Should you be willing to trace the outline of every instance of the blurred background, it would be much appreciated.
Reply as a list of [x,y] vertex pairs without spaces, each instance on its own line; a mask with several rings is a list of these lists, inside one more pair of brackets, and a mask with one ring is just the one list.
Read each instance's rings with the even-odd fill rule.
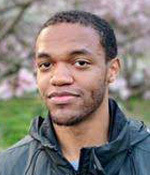
[[150,19],[150,0],[126,0],[122,1],[114,0],[55,0],[56,1],[48,0],[0,0],[0,150],[5,149],[27,134],[31,119],[36,116],[40,115],[45,116],[47,111],[38,94],[36,83],[33,59],[34,57],[34,45],[37,34],[42,24],[55,12],[65,10],[84,10],[96,14],[105,19],[111,24],[115,31],[118,42],[119,54],[122,64],[122,69],[120,75],[115,83],[111,85],[110,90],[111,95],[118,100],[121,107],[128,116],[143,120],[146,124],[150,125],[150,58],[149,60],[150,52],[149,42],[150,40],[150,27],[149,23]]

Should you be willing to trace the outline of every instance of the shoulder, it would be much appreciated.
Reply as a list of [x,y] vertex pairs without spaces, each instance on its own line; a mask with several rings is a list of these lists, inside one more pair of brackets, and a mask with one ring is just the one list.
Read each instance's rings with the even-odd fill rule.
[[28,136],[27,136],[21,140],[11,147],[4,151],[0,153],[0,175],[10,175],[10,171],[12,174],[12,170],[15,169],[16,166],[21,168],[24,168],[21,166],[25,166],[27,160],[30,144],[33,140],[32,137]]
[[[134,147],[135,158],[136,156],[137,160],[138,167],[144,171],[148,169],[150,171],[149,161],[147,160],[150,160],[150,128],[144,124],[144,122],[136,120],[131,119],[130,121],[129,119],[130,133],[131,142],[133,149]],[[144,167],[145,169],[145,170],[143,169]]]
[[[126,162],[125,160],[124,165],[122,168],[122,170],[124,170],[122,174],[127,174],[124,172],[131,171],[127,169],[130,167],[132,171],[133,170],[137,172],[140,175],[148,175],[150,171],[149,161],[147,160],[150,160],[150,129],[141,121],[133,119],[128,119],[128,121],[127,126],[128,124],[127,131],[126,131],[128,135],[129,144],[127,148],[129,151],[127,154],[128,162],[126,158]],[[128,165],[132,165],[130,166]]]
[[130,141],[132,146],[139,149],[137,150],[141,150],[140,149],[144,151],[144,150],[148,152],[146,153],[150,153],[150,129],[149,127],[145,125],[143,121],[133,120],[135,119],[129,119],[128,121],[129,125]]
[[14,153],[19,151],[20,154],[21,149],[23,151],[24,150],[25,151],[28,147],[30,142],[34,141],[33,140],[31,136],[28,135],[22,139],[11,147],[4,151],[0,153],[0,162],[2,159],[1,159],[4,155],[4,157],[7,157],[8,154],[10,157],[10,153],[11,155],[15,154],[15,158],[18,154],[17,155]]
[[139,172],[139,174],[149,174],[150,170],[150,166],[149,162],[150,158],[150,136],[147,137],[136,146],[135,150],[134,154],[135,152],[136,162],[137,168]]

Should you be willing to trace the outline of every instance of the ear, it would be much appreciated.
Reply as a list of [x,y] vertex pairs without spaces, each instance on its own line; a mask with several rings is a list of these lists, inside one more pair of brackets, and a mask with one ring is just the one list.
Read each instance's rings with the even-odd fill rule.
[[106,64],[108,64],[107,73],[107,83],[109,84],[114,82],[115,81],[120,70],[121,64],[120,65],[120,60],[117,58],[115,58],[111,60]]

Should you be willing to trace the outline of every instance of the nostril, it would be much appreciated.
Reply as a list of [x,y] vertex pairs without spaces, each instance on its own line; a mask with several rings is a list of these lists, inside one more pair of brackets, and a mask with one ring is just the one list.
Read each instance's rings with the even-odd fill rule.
[[62,75],[64,74],[59,75],[57,74],[53,76],[52,75],[50,82],[51,80],[51,84],[55,86],[58,86],[69,85],[73,83],[73,79],[72,76],[68,75]]

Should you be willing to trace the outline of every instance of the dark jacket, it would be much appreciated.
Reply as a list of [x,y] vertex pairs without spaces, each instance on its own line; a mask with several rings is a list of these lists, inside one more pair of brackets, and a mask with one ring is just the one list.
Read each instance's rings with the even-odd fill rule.
[[79,167],[78,171],[75,171],[71,164],[64,158],[61,152],[55,133],[53,126],[49,118],[44,119],[40,117],[36,118],[33,122],[33,124],[29,135],[15,145],[4,152],[0,154],[0,175],[150,175],[150,131],[145,126],[142,122],[135,121],[131,120],[125,118],[123,114],[115,102],[111,100],[109,103],[110,113],[109,143],[99,147],[82,148],[80,158]]

